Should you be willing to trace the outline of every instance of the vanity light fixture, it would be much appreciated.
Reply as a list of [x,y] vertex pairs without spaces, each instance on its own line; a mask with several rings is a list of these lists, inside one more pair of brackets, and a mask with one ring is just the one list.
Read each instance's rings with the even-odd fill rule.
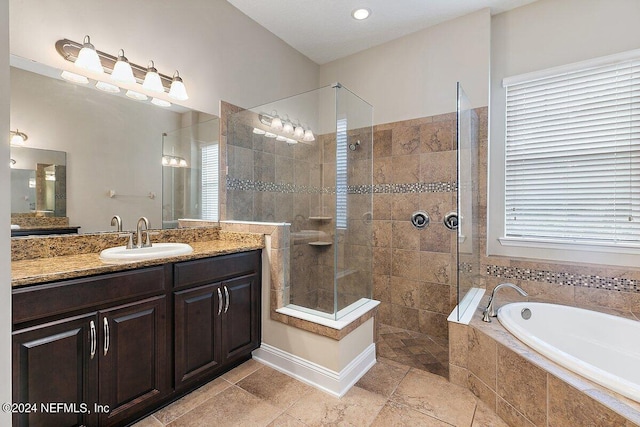
[[276,138],[277,141],[281,141],[283,142],[287,141],[288,137],[287,139],[286,137],[282,135],[278,135]]
[[61,74],[61,78],[68,81],[75,83],[82,84],[88,84],[89,82],[88,78],[84,76],[64,70]]
[[265,137],[270,138],[275,138],[278,136],[275,134],[270,132],[266,132],[265,135]]
[[[130,90],[130,86],[124,88],[129,90],[126,95],[137,100],[146,100],[150,97],[140,92],[149,91],[151,95],[158,93],[165,94],[172,99],[183,101],[189,98],[183,81],[177,70],[172,77],[159,73],[155,67],[154,62],[150,61],[147,68],[131,62],[124,56],[124,50],[120,48],[117,57],[97,50],[90,42],[89,36],[86,36],[83,44],[66,39],[58,40],[55,45],[57,52],[65,59],[75,64],[78,70],[86,70],[95,73],[108,73],[112,84],[122,88],[122,84],[131,85],[142,85],[142,90]],[[92,75],[83,73],[79,74],[63,71],[61,77],[66,80],[85,84],[89,82],[88,78],[95,79]],[[167,106],[164,101],[161,106]],[[152,98],[159,98],[157,95]]]
[[162,158],[162,165],[164,166],[179,167],[188,167],[188,163],[187,162],[184,158],[176,156],[170,155],[164,155]]
[[287,122],[284,122],[282,131],[287,134],[293,134],[294,130],[293,126],[290,121],[285,121]]
[[357,20],[363,20],[367,19],[370,15],[370,10],[365,8],[360,8],[352,11],[352,17]]
[[143,82],[142,87],[147,90],[160,93],[164,92],[164,88],[161,80],[157,70],[154,65],[154,61],[150,60],[148,65],[146,74]]
[[258,128],[253,128],[253,133],[259,135],[265,135],[266,131],[263,130]]
[[28,137],[25,133],[21,132],[17,129],[15,130],[17,131],[10,131],[10,138],[11,136],[10,143],[11,145],[20,146],[24,145],[25,141],[29,138]]
[[169,92],[169,97],[180,101],[184,101],[188,99],[188,97],[185,86],[182,79],[179,75],[178,69],[176,70],[173,76]]
[[124,55],[124,50],[120,49],[118,56],[111,75],[111,79],[115,81],[130,84],[135,84],[136,80],[133,74],[133,72],[128,60]]
[[275,138],[279,141],[286,142],[290,144],[302,141],[305,142],[311,142],[315,141],[315,137],[312,131],[307,126],[307,129],[303,128],[301,124],[294,125],[287,115],[284,121],[273,111],[273,116],[264,113],[258,114],[258,118],[261,124],[267,127],[274,132],[266,132],[258,128],[253,129],[253,134],[264,135],[269,138]]
[[291,145],[296,144],[299,142],[294,139],[288,138],[287,137],[286,142]]
[[283,124],[281,119],[276,115],[272,118],[271,123],[271,129],[276,130],[274,131],[279,131],[283,130]]
[[304,132],[303,141],[307,142],[311,142],[315,140],[315,138],[312,131],[310,129],[306,129]]
[[294,137],[297,139],[301,139],[304,137],[304,133],[305,131],[303,127],[302,129],[302,126],[298,124],[295,128],[294,131]]
[[98,81],[96,84],[96,88],[102,91],[109,93],[119,93],[121,89],[117,86],[103,81]]
[[75,66],[88,71],[96,73],[104,73],[104,70],[97,52],[94,46],[90,42],[90,38],[87,34],[84,39],[82,47],[79,52],[76,61],[74,62]]

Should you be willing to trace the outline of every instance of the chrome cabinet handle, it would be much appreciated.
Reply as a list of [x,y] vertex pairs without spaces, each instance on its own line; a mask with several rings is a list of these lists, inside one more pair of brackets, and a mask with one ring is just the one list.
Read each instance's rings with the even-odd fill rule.
[[91,320],[90,323],[90,358],[93,359],[95,355],[97,346],[96,337],[96,329],[95,324],[93,320]]
[[225,298],[225,306],[224,313],[227,313],[229,306],[230,301],[228,289],[226,285],[224,286]]
[[104,319],[103,317],[104,333],[105,336],[104,341],[104,353],[102,353],[106,356],[108,352],[110,343],[110,335],[108,321],[106,317]]
[[219,302],[218,313],[216,314],[220,315],[222,311],[222,294],[219,286],[217,289],[217,290]]

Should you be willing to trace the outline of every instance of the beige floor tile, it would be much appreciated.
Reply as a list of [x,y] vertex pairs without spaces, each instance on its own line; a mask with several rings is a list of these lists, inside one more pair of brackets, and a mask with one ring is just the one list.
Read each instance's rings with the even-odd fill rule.
[[164,427],[164,424],[157,419],[152,415],[152,416],[147,417],[140,421],[132,425],[131,427]]
[[259,398],[264,400],[273,405],[284,410],[288,408],[299,399],[312,390],[311,387],[284,374],[267,366],[266,366],[249,375],[237,383],[238,386]]
[[473,420],[472,427],[509,427],[509,425],[504,421],[483,402],[479,401],[477,405]]
[[405,405],[413,409],[448,423],[461,427],[467,427],[471,425],[477,401],[470,391],[450,383],[440,376],[416,369],[411,369],[391,396],[391,400]]
[[367,391],[358,387],[353,387],[341,400],[319,390],[313,390],[288,409],[287,413],[308,426],[367,426],[371,424],[387,400],[381,395]]
[[169,423],[195,408],[209,399],[215,396],[227,388],[233,385],[221,377],[219,377],[214,380],[206,384],[180,399],[175,402],[156,412],[154,416],[164,424]]
[[230,382],[234,384],[261,368],[265,366],[264,365],[252,359],[247,361],[228,372],[222,375],[222,379],[223,378]]
[[413,410],[402,404],[392,401],[388,401],[371,425],[371,427],[392,427],[409,426],[432,427],[450,427],[451,425],[423,413]]
[[396,364],[388,364],[381,361],[378,361],[355,385],[369,391],[382,395],[385,397],[389,397],[393,392],[409,370],[409,367]]
[[306,425],[300,421],[287,414],[282,414],[266,427],[305,427]]
[[209,427],[213,426],[220,427],[262,427],[268,425],[281,414],[281,410],[267,403],[236,386],[232,386],[219,393],[215,399],[210,399],[171,423],[167,426],[174,427],[184,426],[189,427]]

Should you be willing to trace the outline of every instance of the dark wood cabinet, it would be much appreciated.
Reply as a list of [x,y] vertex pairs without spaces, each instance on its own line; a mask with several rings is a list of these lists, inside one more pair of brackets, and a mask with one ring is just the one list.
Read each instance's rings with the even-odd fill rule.
[[178,290],[174,292],[175,367],[175,385],[178,390],[187,389],[195,384],[213,377],[218,372],[247,356],[260,345],[260,252],[250,252],[215,258],[177,264],[174,284]]
[[117,425],[138,412],[141,407],[148,407],[159,401],[170,392],[170,379],[167,374],[170,368],[167,362],[166,300],[165,295],[99,312],[101,335],[101,345],[98,349],[99,357],[99,384],[98,403],[109,410],[101,414],[101,426]]
[[13,290],[13,403],[37,404],[37,410],[13,415],[13,426],[114,426],[125,425],[153,411],[219,375],[250,356],[260,343],[260,325],[261,259],[260,250],[179,263],[19,288]]

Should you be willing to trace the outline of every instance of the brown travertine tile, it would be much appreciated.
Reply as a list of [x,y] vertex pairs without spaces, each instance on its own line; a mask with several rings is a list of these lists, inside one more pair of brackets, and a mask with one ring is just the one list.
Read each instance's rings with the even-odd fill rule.
[[467,387],[479,400],[483,402],[494,411],[496,408],[496,393],[487,385],[481,381],[478,377],[473,374],[469,372],[468,379]]
[[211,426],[214,420],[223,421],[225,426],[233,426],[244,427],[250,425],[266,425],[273,421],[282,411],[236,386],[231,386],[218,394],[216,399],[210,399],[184,415],[167,425],[174,427],[182,426],[195,427],[207,427]]
[[571,427],[579,425],[592,425],[600,427],[612,427],[623,426],[627,420],[585,394],[575,389],[552,375],[548,375],[549,385],[549,424],[558,427]]
[[267,366],[265,366],[249,375],[237,383],[237,386],[243,389],[276,407],[283,409],[287,409],[289,407],[302,396],[311,391],[311,387],[284,374]]
[[266,427],[305,427],[306,425],[296,419],[285,413],[283,413],[272,422]]
[[[464,368],[466,368],[468,363],[468,342],[467,329],[471,329],[469,326],[451,322],[448,323],[449,331],[449,362],[454,365]],[[466,385],[466,377],[465,379],[465,387]]]
[[629,311],[635,312],[640,311],[640,294],[629,292],[616,292],[608,290],[579,287],[575,287],[575,302],[577,306],[584,307],[603,307]]
[[496,411],[497,415],[503,420],[511,427],[535,427],[535,425],[522,414],[520,413],[512,406],[508,403],[499,397],[497,398]]
[[421,284],[419,288],[419,308],[429,311],[432,311],[448,315],[451,311],[449,300],[450,289],[449,285],[424,282],[420,282]]
[[391,276],[390,280],[389,289],[392,304],[412,308],[418,308],[421,306],[420,299],[420,282],[402,277]]
[[392,130],[386,130],[374,131],[373,140],[373,155],[374,159],[384,157],[390,157],[392,154]]
[[497,382],[496,391],[499,396],[504,399],[536,425],[542,425],[546,424],[547,404],[546,394],[547,386],[547,373],[511,350],[499,344],[497,350]]
[[450,383],[445,379],[436,375],[415,369],[411,369],[391,396],[393,402],[405,405],[409,408],[456,426],[470,426],[472,421],[477,401],[469,391]]
[[466,388],[468,388],[468,378],[469,374],[467,369],[454,365],[450,363],[449,366],[449,381],[453,384]]
[[386,398],[378,394],[370,392],[358,387],[354,387],[340,399],[315,389],[303,397],[286,411],[287,414],[308,425],[322,426],[329,425],[344,425],[365,426],[370,424],[385,403]]
[[391,307],[391,325],[403,328],[414,331],[419,331],[419,310],[403,306],[392,304]]
[[392,220],[392,211],[394,194],[374,194],[373,199],[373,220]]
[[394,249],[402,249],[416,251],[420,251],[420,239],[422,232],[427,229],[419,230],[414,227],[410,221],[392,221],[392,240]]
[[454,138],[454,122],[450,121],[440,121],[437,122],[425,124],[420,127],[421,152],[423,153],[439,151],[447,151],[455,149]]
[[178,400],[154,413],[154,417],[161,422],[163,426],[175,420],[198,406],[208,400],[214,397],[233,384],[219,377]]
[[416,155],[404,155],[400,156],[395,156],[391,158],[391,174],[392,182],[399,184],[412,183],[420,181],[420,157]]
[[390,282],[390,277],[386,275],[373,275],[373,299],[383,302],[390,302],[391,300],[389,284]]
[[393,276],[402,277],[415,280],[419,280],[421,278],[420,271],[421,253],[418,251],[403,250],[397,249],[392,249],[392,265],[391,272]]
[[378,247],[391,247],[392,243],[392,222],[389,220],[373,220],[373,246]]
[[392,253],[391,249],[387,248],[383,248],[373,247],[373,273],[380,275],[391,275],[392,257]]
[[131,427],[163,427],[166,425],[165,424],[161,422],[153,416],[149,416],[138,422],[132,425]]
[[377,416],[371,426],[372,427],[407,426],[440,427],[446,427],[451,425],[428,415],[414,410],[403,404],[392,401],[388,401]]
[[420,155],[420,181],[425,182],[448,182],[456,180],[456,168],[457,156],[455,151],[440,151]]
[[455,269],[451,264],[450,254],[431,252],[420,252],[420,279],[432,283],[449,284],[451,281],[452,268]]
[[379,360],[356,384],[356,386],[374,393],[380,394],[385,397],[389,397],[393,392],[409,370],[409,366],[399,366],[396,364],[388,364]]
[[421,333],[426,334],[436,339],[438,338],[448,340],[448,334],[447,315],[424,310],[419,310],[419,330]]
[[471,357],[468,358],[467,369],[494,390],[496,390],[496,369],[497,345],[495,340],[474,328],[467,328],[468,334],[468,353]]
[[495,411],[490,408],[482,402],[478,402],[478,405],[475,412],[473,422],[471,427],[508,427],[510,426],[496,414]]
[[[412,213],[419,209],[420,200],[417,194],[409,193],[396,193],[391,195],[392,197],[392,202],[391,219],[398,221],[410,221]],[[385,219],[387,218],[377,218],[374,211],[374,219]],[[382,196],[380,194],[375,197]],[[375,198],[374,199],[374,205],[375,203]]]
[[419,126],[397,126],[392,129],[392,155],[396,156],[411,155],[409,154],[419,153],[420,145],[420,130]]
[[231,370],[222,375],[221,378],[226,380],[233,384],[238,382],[247,376],[266,366],[258,362],[253,359],[251,359]]

